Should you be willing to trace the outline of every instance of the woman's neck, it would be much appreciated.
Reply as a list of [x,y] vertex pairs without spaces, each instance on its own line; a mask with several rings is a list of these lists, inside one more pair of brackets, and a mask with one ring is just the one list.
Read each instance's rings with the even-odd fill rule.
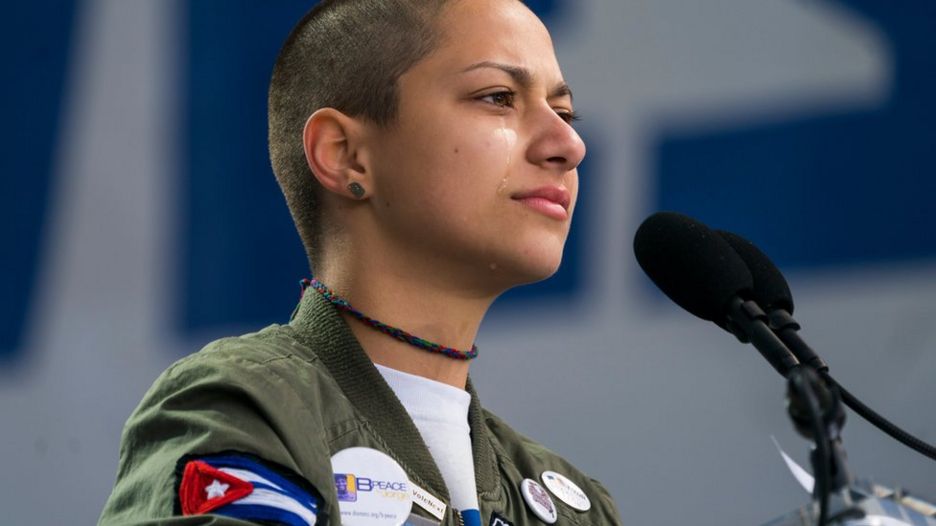
[[[482,319],[496,295],[461,290],[455,287],[456,280],[452,280],[448,286],[423,278],[421,273],[399,268],[384,258],[352,258],[353,263],[342,266],[325,264],[316,277],[362,313],[385,324],[402,329],[419,338],[464,351],[470,350],[476,338]],[[465,389],[470,361],[454,359],[439,353],[430,352],[394,338],[363,323],[348,313],[342,312],[343,317],[368,356],[373,362],[398,370]],[[379,263],[379,268],[367,268]]]

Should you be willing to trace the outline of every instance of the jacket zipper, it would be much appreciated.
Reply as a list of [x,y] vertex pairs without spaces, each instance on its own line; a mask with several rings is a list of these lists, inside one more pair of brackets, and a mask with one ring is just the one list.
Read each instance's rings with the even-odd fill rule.
[[462,515],[460,511],[456,509],[453,509],[453,510],[458,521],[459,526],[465,526],[464,520]]

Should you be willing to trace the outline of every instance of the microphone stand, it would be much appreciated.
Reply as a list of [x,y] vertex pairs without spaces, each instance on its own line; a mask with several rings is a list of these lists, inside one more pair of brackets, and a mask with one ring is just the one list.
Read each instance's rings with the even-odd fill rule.
[[[888,496],[879,494],[877,486],[864,481],[853,481],[846,463],[846,454],[842,442],[842,429],[846,420],[843,400],[851,406],[849,394],[828,375],[827,368],[821,360],[800,352],[805,344],[790,326],[775,332],[766,324],[771,320],[755,302],[736,296],[729,301],[725,327],[737,336],[740,341],[753,344],[778,372],[788,379],[788,412],[798,432],[814,443],[809,459],[815,475],[812,501],[808,507],[774,521],[764,526],[812,526],[884,524],[878,521],[886,519],[904,520],[910,516],[913,524],[936,526],[936,514],[925,510],[936,507],[924,501],[920,505],[894,491]],[[910,524],[906,522],[890,522],[886,524]]]
[[933,460],[936,460],[936,447],[929,444],[905,431],[863,403],[843,386],[834,380],[829,371],[829,367],[798,334],[799,325],[788,312],[782,309],[774,309],[768,315],[770,327],[780,339],[798,359],[800,363],[811,366],[818,371],[828,386],[833,387],[839,392],[845,404],[873,425],[906,446]]
[[[816,477],[812,496],[819,506],[817,526],[822,526],[850,518],[864,517],[864,512],[853,504],[850,491],[852,480],[845,461],[846,456],[841,437],[841,431],[845,421],[845,414],[840,395],[834,385],[827,385],[809,366],[797,365],[790,370],[788,377],[788,413],[798,433],[813,442],[815,446],[810,455],[810,461]],[[830,516],[830,498],[834,498],[834,515]]]
[[[840,434],[846,418],[837,384],[824,382],[814,369],[815,363],[803,365],[778,336],[767,324],[770,320],[756,302],[736,296],[729,301],[726,328],[732,332],[743,342],[752,344],[780,374],[788,379],[788,412],[798,432],[816,444],[809,457],[816,477],[813,490],[814,502],[818,503],[818,526],[826,526],[829,522],[864,516],[864,512],[853,504],[849,490],[852,482],[845,460],[845,454]],[[834,495],[835,515],[830,519],[830,499]]]

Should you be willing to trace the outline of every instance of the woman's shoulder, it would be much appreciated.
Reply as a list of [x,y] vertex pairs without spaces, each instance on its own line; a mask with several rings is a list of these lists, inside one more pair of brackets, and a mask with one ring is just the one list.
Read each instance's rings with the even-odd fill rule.
[[297,338],[295,329],[289,325],[273,324],[258,331],[236,336],[225,337],[212,341],[198,351],[179,360],[169,367],[168,372],[190,368],[207,367],[230,368],[235,369],[268,367],[281,361],[301,361],[314,365],[319,361],[313,351]]
[[324,425],[337,410],[344,407],[343,394],[312,348],[295,338],[294,329],[287,325],[272,325],[257,332],[214,340],[197,352],[180,359],[166,369],[153,383],[128,421],[128,426],[142,418],[164,418],[168,416],[183,418],[205,411],[212,405],[237,406],[248,409],[266,423],[292,419],[295,414],[313,415],[317,424]]
[[278,377],[288,385],[306,385],[310,382],[320,381],[327,373],[314,351],[296,337],[294,327],[275,324],[252,333],[221,338],[210,342],[198,351],[181,358],[169,366],[154,382],[153,389],[170,388],[197,380],[201,383],[212,380],[228,384],[242,384],[273,376]]
[[174,523],[171,517],[180,513],[183,478],[192,475],[194,481],[203,481],[194,474],[205,466],[224,467],[251,466],[264,472],[307,481],[315,488],[325,489],[331,478],[326,428],[333,418],[340,395],[311,351],[292,338],[290,327],[277,325],[246,335],[219,339],[170,366],[154,383],[127,421],[122,437],[117,481],[101,519],[101,524],[119,524],[161,519]]

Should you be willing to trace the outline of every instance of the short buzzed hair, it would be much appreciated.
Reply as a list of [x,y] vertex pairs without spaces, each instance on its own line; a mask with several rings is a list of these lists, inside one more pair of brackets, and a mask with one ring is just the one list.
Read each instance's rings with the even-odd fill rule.
[[312,267],[319,261],[324,228],[320,205],[323,189],[313,177],[304,154],[302,135],[307,118],[320,108],[331,107],[353,117],[362,117],[380,126],[387,126],[395,122],[398,109],[398,78],[436,47],[440,38],[436,23],[443,9],[451,0],[323,0],[300,20],[288,37],[279,54],[273,70],[268,99],[269,123],[269,145],[272,167],[285,198]]

